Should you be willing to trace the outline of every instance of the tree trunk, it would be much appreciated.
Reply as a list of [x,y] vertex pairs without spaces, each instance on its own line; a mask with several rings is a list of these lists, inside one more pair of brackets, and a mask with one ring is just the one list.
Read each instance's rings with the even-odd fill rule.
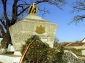
[[4,34],[2,42],[1,41],[2,48],[7,48],[9,44],[13,44],[11,42],[11,38],[9,30],[9,27],[7,27],[7,32]]

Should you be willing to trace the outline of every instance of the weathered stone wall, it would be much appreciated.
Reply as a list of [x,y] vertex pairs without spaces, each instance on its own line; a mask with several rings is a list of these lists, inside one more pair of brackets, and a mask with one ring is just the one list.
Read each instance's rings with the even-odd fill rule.
[[[55,24],[53,24],[48,21],[42,19],[37,16],[35,17],[34,15],[34,19],[32,15],[32,17],[28,16],[27,17],[23,19],[20,21],[19,21],[13,25],[9,28],[12,40],[13,45],[15,49],[16,50],[20,50],[22,46],[25,42],[25,40],[28,40],[26,39],[32,36],[32,35],[36,35],[35,34],[40,36],[42,41],[48,43],[50,47],[53,47],[54,38],[55,38],[56,29],[57,25]],[[39,32],[36,32],[37,31]]]

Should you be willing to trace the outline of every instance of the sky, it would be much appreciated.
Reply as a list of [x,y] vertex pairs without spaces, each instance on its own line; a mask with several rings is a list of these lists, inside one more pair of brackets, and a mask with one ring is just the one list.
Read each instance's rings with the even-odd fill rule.
[[[59,42],[71,42],[80,41],[84,39],[85,37],[85,21],[84,23],[85,19],[83,22],[79,22],[76,26],[76,23],[73,23],[69,25],[68,22],[69,24],[71,20],[72,22],[72,19],[74,16],[79,14],[80,15],[85,13],[83,12],[78,12],[72,13],[72,3],[70,3],[75,1],[73,0],[69,0],[67,4],[61,8],[63,9],[61,10],[55,6],[53,5],[51,5],[45,4],[45,6],[49,11],[49,12],[47,15],[46,13],[44,17],[41,18],[51,21],[50,22],[58,25],[56,32],[56,38],[60,39],[59,40]],[[43,7],[42,5],[41,7]]]
[[[44,19],[50,21],[50,22],[58,25],[56,32],[56,38],[60,39],[59,40],[59,42],[74,42],[79,40],[79,41],[85,38],[85,19],[83,22],[79,22],[77,25],[74,23],[73,23],[69,25],[68,24],[72,19],[75,15],[80,14],[84,14],[84,12],[77,12],[73,13],[71,12],[72,8],[71,9],[72,3],[70,3],[75,1],[73,0],[68,0],[67,4],[61,8],[63,9],[61,10],[55,6],[54,5],[50,5],[46,3],[39,4],[37,5],[41,8],[45,8],[44,7],[48,10],[49,10],[49,13],[46,13],[43,17],[42,14],[41,12],[38,12],[38,16],[42,17],[42,19]],[[10,8],[11,7],[7,8],[10,9]],[[2,10],[0,7],[1,10],[0,11]]]

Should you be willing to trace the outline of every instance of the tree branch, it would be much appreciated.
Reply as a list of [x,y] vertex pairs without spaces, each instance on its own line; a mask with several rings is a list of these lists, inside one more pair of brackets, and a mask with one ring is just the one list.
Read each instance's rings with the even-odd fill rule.
[[78,22],[84,19],[85,17],[85,15],[76,15],[78,16],[74,16],[73,20],[77,21]]
[[[55,5],[60,8],[60,5],[62,5],[66,3],[64,0],[53,0],[55,1],[51,0],[36,0],[36,2],[34,3],[38,4],[43,2],[47,2],[51,4]],[[27,7],[22,10],[18,15],[17,13],[17,16],[21,15],[25,10],[29,8],[29,4]]]
[[50,0],[45,0],[39,1],[41,0],[36,0],[36,2],[34,3],[38,4],[44,2],[48,2]]
[[5,27],[5,25],[4,20],[3,22],[1,18],[0,20],[1,22]]
[[28,6],[22,10],[18,15],[17,13],[17,16],[21,15],[25,10],[29,8],[29,6]]
[[84,10],[85,12],[85,1],[79,1],[75,2],[76,3],[72,6],[74,10],[75,11],[83,11]]
[[[27,7],[22,10],[18,15],[17,13],[17,16],[21,15],[25,10],[29,8],[29,4]],[[43,2],[45,1],[37,1],[34,3],[38,4]]]
[[77,15],[73,17],[73,20],[68,24],[70,24],[74,22],[77,24],[78,23],[81,21],[83,21],[85,19],[85,15]]
[[44,14],[49,13],[49,10],[46,10],[46,8],[42,9],[39,8],[39,11],[43,13],[42,16],[44,16]]
[[14,0],[14,2],[12,8],[12,20],[10,26],[16,23],[17,19],[17,6],[18,0]]
[[31,5],[29,4],[20,4],[16,7],[18,8],[21,7],[23,9],[24,6],[22,5]]
[[7,7],[6,3],[7,5],[7,0],[2,0],[2,2],[4,10],[4,16],[6,20],[6,25],[9,25],[10,22],[7,16],[7,12],[5,11],[7,11],[6,7]]

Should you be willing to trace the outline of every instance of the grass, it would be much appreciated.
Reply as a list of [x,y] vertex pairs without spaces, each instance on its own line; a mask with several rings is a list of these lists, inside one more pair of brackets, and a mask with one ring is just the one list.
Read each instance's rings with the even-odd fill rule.
[[80,49],[67,49],[65,50],[70,50],[77,55],[82,55],[82,53]]
[[76,55],[81,55],[81,53],[82,55],[81,50],[74,49],[70,51],[74,52]]

